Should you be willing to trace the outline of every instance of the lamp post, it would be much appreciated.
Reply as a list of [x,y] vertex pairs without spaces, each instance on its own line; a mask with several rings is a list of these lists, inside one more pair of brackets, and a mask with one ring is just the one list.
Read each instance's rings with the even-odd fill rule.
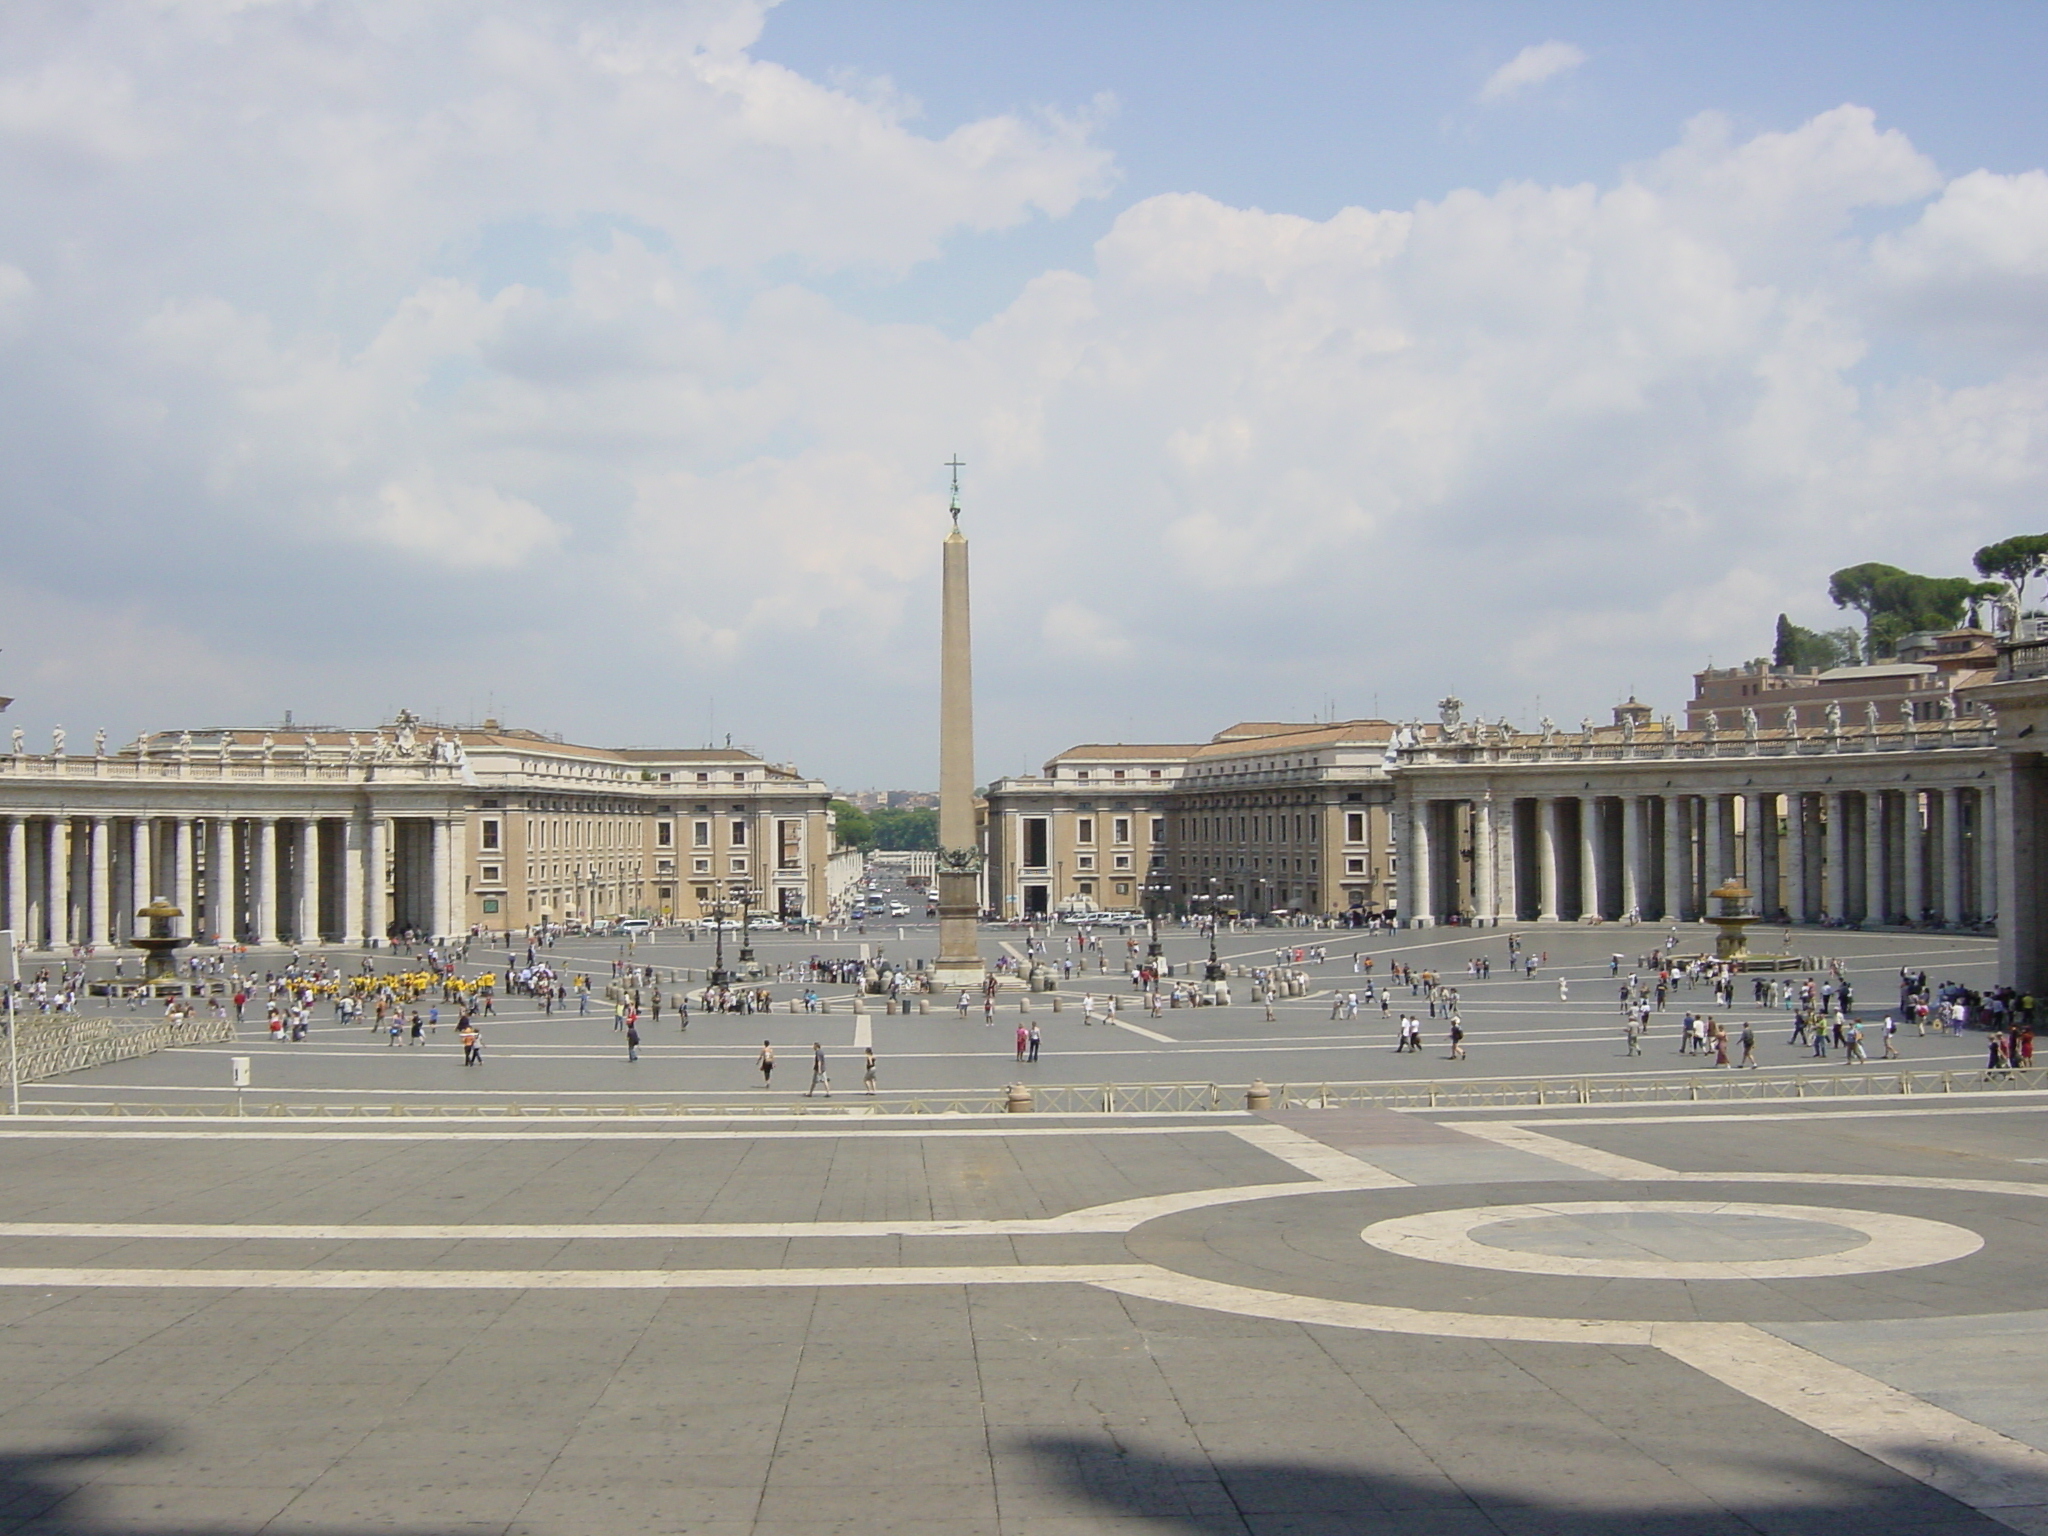
[[1199,896],[1193,899],[1205,902],[1207,907],[1209,947],[1205,979],[1212,982],[1226,980],[1226,973],[1219,960],[1216,940],[1218,917],[1218,898],[1214,876],[1208,879],[1209,890],[1206,896]]
[[1157,899],[1171,890],[1170,884],[1162,881],[1147,881],[1138,888],[1144,900],[1150,933],[1148,948],[1148,955],[1156,975],[1161,969],[1163,947],[1160,937],[1158,924]]
[[728,904],[724,897],[718,897],[712,902],[715,949],[714,966],[708,977],[709,986],[722,988],[729,987],[732,978],[724,966],[723,953],[724,920]]
[[742,966],[755,964],[755,957],[751,942],[750,918],[752,905],[756,894],[751,888],[744,888],[734,893],[740,899],[742,915],[742,942],[738,959]]

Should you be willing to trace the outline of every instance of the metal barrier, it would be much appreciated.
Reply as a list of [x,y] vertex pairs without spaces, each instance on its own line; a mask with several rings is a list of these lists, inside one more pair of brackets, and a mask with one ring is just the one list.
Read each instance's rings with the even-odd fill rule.
[[18,1019],[18,1079],[25,1083],[147,1055],[182,1046],[222,1042],[234,1039],[234,1028],[226,1019],[163,1020],[141,1023],[111,1019]]
[[[2002,1071],[1844,1071],[1822,1075],[1723,1073],[1714,1075],[1464,1079],[1441,1082],[1333,1082],[1274,1085],[1270,1091],[1273,1109],[1372,1107],[1399,1110],[1509,1108],[1828,1099],[2048,1090],[2048,1066]],[[246,1109],[249,1116],[302,1120],[448,1118],[509,1121],[798,1117],[843,1118],[873,1115],[997,1115],[1008,1110],[1006,1087],[982,1091],[924,1094],[846,1095],[834,1099],[638,1102],[587,1104],[493,1102],[381,1103],[274,1102]],[[1182,1114],[1244,1110],[1245,1088],[1213,1083],[1033,1085],[1035,1112],[1058,1115]],[[223,1103],[39,1103],[30,1108],[35,1114],[98,1116],[215,1116],[228,1111]],[[226,1032],[169,1042],[186,1044],[227,1037]],[[217,1020],[175,1028],[226,1029]]]

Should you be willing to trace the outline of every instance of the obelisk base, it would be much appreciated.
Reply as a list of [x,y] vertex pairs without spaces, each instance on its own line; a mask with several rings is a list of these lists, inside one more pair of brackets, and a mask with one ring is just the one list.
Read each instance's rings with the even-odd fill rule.
[[937,878],[939,890],[939,952],[931,971],[934,987],[980,989],[988,972],[979,954],[978,929],[977,879],[974,873],[941,872]]

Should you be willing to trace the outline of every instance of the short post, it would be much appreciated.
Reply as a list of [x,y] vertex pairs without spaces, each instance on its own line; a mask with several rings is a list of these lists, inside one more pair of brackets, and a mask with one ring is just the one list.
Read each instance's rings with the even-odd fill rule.
[[928,997],[920,997],[918,1004],[918,1011],[920,1015],[929,1015],[930,1011],[930,1002]]
[[1254,1079],[1249,1086],[1245,1096],[1245,1106],[1247,1110],[1255,1112],[1269,1110],[1271,1106],[1271,1091],[1262,1079]]
[[251,1058],[243,1056],[230,1057],[232,1081],[236,1092],[236,1116],[240,1118],[243,1114],[243,1102],[244,1090],[251,1085]]
[[1009,1087],[1006,1099],[1006,1111],[1010,1113],[1032,1112],[1034,1108],[1033,1096],[1029,1087],[1021,1083],[1014,1083]]
[[1062,1001],[1059,994],[1055,992],[1052,1002],[1052,1011],[1059,1014],[1062,1010]]

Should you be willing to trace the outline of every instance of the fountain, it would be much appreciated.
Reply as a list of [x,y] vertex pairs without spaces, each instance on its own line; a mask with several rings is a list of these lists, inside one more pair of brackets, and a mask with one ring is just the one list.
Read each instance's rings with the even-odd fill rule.
[[136,915],[148,921],[149,932],[135,935],[130,942],[146,952],[143,977],[145,983],[176,980],[175,950],[190,943],[190,938],[172,934],[172,920],[184,916],[182,910],[159,895],[148,905],[140,909]]

